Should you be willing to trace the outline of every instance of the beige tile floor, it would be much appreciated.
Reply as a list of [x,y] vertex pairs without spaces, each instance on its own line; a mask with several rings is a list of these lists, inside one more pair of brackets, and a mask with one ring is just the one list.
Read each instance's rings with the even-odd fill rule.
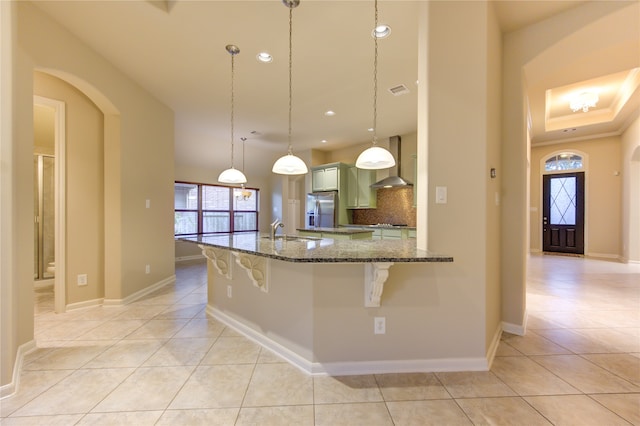
[[26,356],[18,394],[0,401],[1,425],[302,425],[550,425],[640,425],[640,266],[569,257],[537,255],[530,258],[528,289],[529,328],[526,336],[503,335],[491,372],[470,372],[391,374],[338,377],[311,377],[294,368],[266,350],[205,315],[206,291],[206,266],[202,263],[179,264],[176,271],[178,281],[137,302],[123,307],[96,307],[57,315],[52,312],[53,294],[40,291],[36,293],[35,332],[38,349]]

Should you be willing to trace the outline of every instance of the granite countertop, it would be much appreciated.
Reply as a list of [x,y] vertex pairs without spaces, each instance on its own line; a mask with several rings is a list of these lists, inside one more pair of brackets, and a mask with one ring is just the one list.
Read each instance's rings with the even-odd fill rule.
[[309,263],[359,263],[382,262],[454,262],[451,256],[440,255],[417,249],[415,239],[393,240],[339,240],[302,237],[295,241],[277,240],[270,240],[266,234],[250,233],[221,234],[205,236],[201,235],[181,238],[179,240],[215,247],[286,261]]
[[297,231],[314,232],[320,233],[339,234],[347,234],[368,233],[372,233],[374,229],[364,229],[359,227],[357,228],[343,227],[339,228],[319,227],[314,228],[298,228]]

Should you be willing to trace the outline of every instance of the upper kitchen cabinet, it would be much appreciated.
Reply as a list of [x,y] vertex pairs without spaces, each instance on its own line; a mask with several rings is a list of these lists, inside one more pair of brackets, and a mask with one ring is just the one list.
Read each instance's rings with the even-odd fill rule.
[[347,196],[346,198],[347,208],[351,209],[362,208],[376,208],[376,191],[369,186],[376,181],[376,170],[370,170],[360,169],[354,166],[349,166],[347,169]]
[[341,169],[343,165],[340,163],[333,163],[320,166],[312,167],[312,192],[327,191],[339,191],[340,189]]

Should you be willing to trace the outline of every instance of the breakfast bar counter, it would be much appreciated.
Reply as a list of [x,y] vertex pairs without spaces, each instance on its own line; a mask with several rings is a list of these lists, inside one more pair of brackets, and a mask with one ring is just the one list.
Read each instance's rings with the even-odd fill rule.
[[181,238],[181,240],[196,243],[200,245],[224,249],[291,262],[322,263],[359,263],[382,262],[454,262],[451,256],[441,255],[417,249],[415,239],[401,240],[343,240],[327,238],[317,238],[301,236],[278,236],[271,240],[267,234],[252,233],[241,233],[198,236]]
[[431,342],[416,344],[415,337],[423,331],[434,305],[438,303],[438,273],[452,273],[453,258],[417,249],[415,239],[401,240],[347,240],[279,235],[275,238],[258,233],[235,233],[206,236],[185,237],[180,240],[198,244],[207,260],[207,314],[264,346],[310,374],[330,374],[334,375],[394,372],[425,368],[420,360]]

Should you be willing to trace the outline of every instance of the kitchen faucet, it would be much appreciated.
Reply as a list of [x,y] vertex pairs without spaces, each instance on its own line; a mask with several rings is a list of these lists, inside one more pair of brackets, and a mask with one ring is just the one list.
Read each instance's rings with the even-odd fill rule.
[[270,237],[273,241],[275,239],[276,233],[278,227],[284,227],[284,224],[278,219],[277,219],[269,226],[271,226],[270,233]]

